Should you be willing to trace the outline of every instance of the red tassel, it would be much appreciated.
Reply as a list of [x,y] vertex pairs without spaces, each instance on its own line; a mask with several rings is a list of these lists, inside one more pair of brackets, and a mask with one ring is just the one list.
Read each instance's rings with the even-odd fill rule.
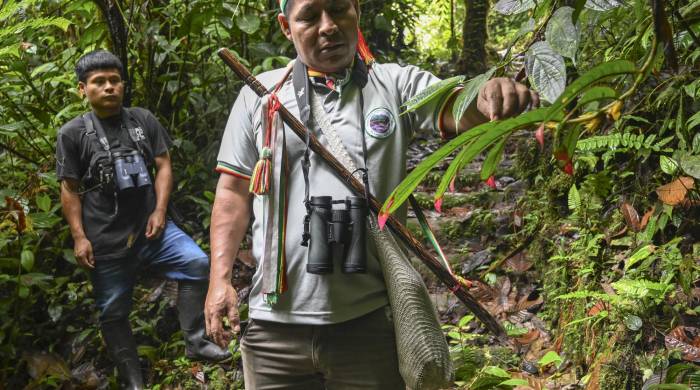
[[369,66],[375,62],[375,58],[371,52],[367,43],[361,31],[358,26],[358,36],[357,51],[364,62]]

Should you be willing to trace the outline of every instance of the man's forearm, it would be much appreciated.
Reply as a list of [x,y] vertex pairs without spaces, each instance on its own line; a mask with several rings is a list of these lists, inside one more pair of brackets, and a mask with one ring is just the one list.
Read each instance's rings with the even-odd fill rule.
[[249,196],[247,188],[247,182],[241,183],[241,179],[236,179],[233,185],[230,177],[222,177],[217,187],[217,192],[212,211],[210,232],[211,252],[211,262],[210,281],[230,281],[233,263],[238,250],[247,230],[250,218],[250,211]]
[[470,129],[490,120],[480,113],[477,108],[476,99],[474,101],[463,115],[458,124],[456,122],[452,113],[453,113],[454,104],[459,93],[454,93],[447,102],[442,115],[442,132],[444,137],[449,139]]
[[77,188],[70,188],[71,186],[63,180],[61,183],[61,194],[60,198],[62,207],[63,214],[70,227],[71,234],[75,242],[86,237],[83,227],[82,220],[82,206],[80,197],[77,192]]
[[163,212],[167,211],[169,199],[172,189],[172,171],[171,164],[162,164],[157,170],[155,180],[155,186],[154,186],[156,197],[156,205],[155,210],[163,211]]

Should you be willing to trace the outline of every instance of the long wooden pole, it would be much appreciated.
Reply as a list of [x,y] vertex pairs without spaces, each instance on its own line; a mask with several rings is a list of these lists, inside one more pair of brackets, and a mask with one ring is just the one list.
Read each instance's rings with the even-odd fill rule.
[[[417,256],[465,305],[490,331],[502,341],[506,342],[507,338],[505,330],[497,320],[467,291],[459,280],[446,269],[442,265],[411,233],[406,227],[393,216],[389,216],[387,224],[390,228]],[[358,180],[322,145],[318,141],[313,132],[310,136],[310,148],[322,158],[340,177],[347,184],[361,197],[365,194],[363,184]],[[233,54],[227,48],[222,48],[217,52],[220,57],[258,96],[262,97],[268,94],[267,90]],[[279,110],[280,116],[296,135],[305,140],[307,135],[307,131],[303,124],[282,105]],[[371,210],[378,214],[382,205],[372,195],[369,200]]]

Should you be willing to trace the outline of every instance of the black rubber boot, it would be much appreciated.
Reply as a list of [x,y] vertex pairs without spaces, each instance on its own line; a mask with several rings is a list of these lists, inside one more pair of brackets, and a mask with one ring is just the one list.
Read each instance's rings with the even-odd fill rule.
[[205,338],[205,334],[204,305],[208,288],[208,281],[201,282],[183,281],[179,281],[178,286],[178,307],[180,327],[183,332],[186,346],[186,355],[189,359],[200,360],[204,360],[212,362],[220,362],[231,358],[231,353]]
[[131,390],[140,390],[144,389],[143,380],[135,342],[128,319],[117,321],[112,321],[101,325],[102,335],[110,355],[117,368],[120,380],[124,389]]

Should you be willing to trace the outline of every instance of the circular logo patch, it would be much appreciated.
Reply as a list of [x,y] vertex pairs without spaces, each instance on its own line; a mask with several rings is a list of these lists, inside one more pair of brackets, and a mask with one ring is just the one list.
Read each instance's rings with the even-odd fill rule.
[[396,123],[393,115],[387,108],[376,108],[370,112],[366,119],[365,127],[367,134],[375,138],[379,138],[381,139],[389,137],[395,131]]

